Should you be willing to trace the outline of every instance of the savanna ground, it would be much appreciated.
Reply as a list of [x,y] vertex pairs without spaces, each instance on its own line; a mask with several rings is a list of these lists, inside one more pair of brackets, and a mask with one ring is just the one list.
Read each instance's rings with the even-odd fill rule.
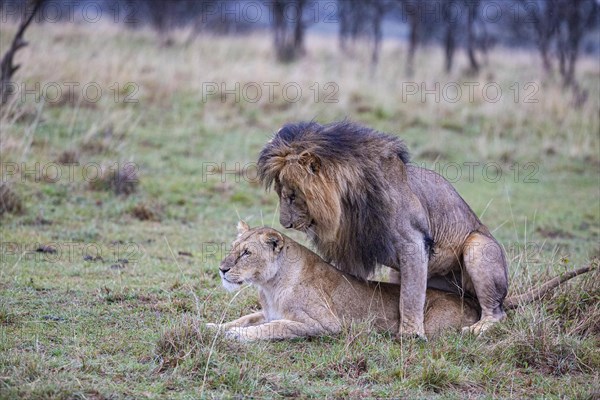
[[[0,398],[221,398],[234,396],[348,398],[371,397],[515,398],[532,397],[598,398],[600,394],[600,275],[596,271],[565,284],[538,304],[524,306],[484,337],[478,339],[451,333],[425,343],[397,343],[389,336],[370,331],[368,324],[352,326],[341,336],[244,345],[224,341],[203,329],[203,323],[233,319],[257,307],[256,291],[246,288],[235,298],[221,288],[216,267],[233,237],[239,216],[250,223],[278,226],[276,194],[266,193],[255,180],[252,165],[263,145],[282,123],[303,119],[327,122],[346,117],[403,137],[412,151],[415,162],[443,171],[504,246],[510,262],[510,294],[519,293],[552,275],[591,263],[600,256],[599,130],[600,68],[597,61],[581,60],[577,77],[590,96],[579,108],[572,107],[573,97],[552,75],[543,79],[537,54],[495,49],[479,76],[464,76],[464,59],[455,74],[442,74],[442,53],[433,47],[419,51],[415,77],[404,76],[405,47],[395,42],[385,43],[380,66],[370,75],[367,49],[358,45],[353,56],[340,55],[334,39],[308,37],[307,56],[295,64],[275,64],[269,37],[189,37],[189,32],[174,32],[170,46],[160,45],[153,32],[110,27],[45,24],[31,27],[26,36],[30,43],[16,57],[23,65],[16,76],[32,88],[54,82],[63,88],[63,97],[50,103],[18,94],[1,113],[1,151],[3,174],[2,256],[0,275]],[[278,82],[271,100],[266,87],[255,103],[252,88],[237,101],[233,94],[205,96],[206,82],[233,88],[236,84]],[[436,81],[441,83],[439,103],[431,94],[422,102],[420,94],[402,97],[413,81],[431,89]],[[302,98],[288,103],[281,90],[286,83],[298,83]],[[0,43],[3,54],[16,27],[3,23]],[[503,96],[495,103],[493,87],[484,98],[481,88],[492,81],[500,85]],[[104,90],[98,102],[93,88],[84,97],[80,89],[93,81]],[[110,182],[117,168],[139,183]],[[464,90],[456,103],[450,85],[444,98],[442,88],[452,82]],[[332,103],[325,102],[328,81],[338,86]],[[71,99],[66,93],[65,82],[79,82]],[[467,82],[479,82],[470,100]],[[104,166],[104,178],[95,178],[99,166]],[[314,98],[314,83],[320,87],[320,97]],[[138,103],[124,102],[126,95]]]

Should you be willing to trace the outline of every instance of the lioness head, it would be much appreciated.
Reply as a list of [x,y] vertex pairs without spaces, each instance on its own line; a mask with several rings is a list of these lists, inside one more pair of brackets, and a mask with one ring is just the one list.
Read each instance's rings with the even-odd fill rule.
[[262,284],[268,282],[276,275],[279,267],[278,258],[284,243],[284,238],[279,232],[270,228],[258,228],[250,229],[245,222],[241,221],[238,224],[238,237],[232,244],[232,248],[219,267],[223,286],[230,291],[236,291],[243,283]]

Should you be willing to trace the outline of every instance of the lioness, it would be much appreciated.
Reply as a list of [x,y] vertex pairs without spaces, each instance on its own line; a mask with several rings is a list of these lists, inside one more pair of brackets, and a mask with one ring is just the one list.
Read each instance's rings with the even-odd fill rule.
[[[375,327],[383,331],[396,332],[400,322],[398,303],[399,291],[397,285],[379,282],[364,282],[336,269],[307,248],[275,230],[267,227],[249,229],[248,225],[241,221],[238,225],[238,236],[232,245],[232,249],[220,265],[220,273],[224,287],[232,291],[238,289],[246,282],[259,287],[262,310],[221,325],[211,323],[207,326],[222,329],[230,337],[243,341],[266,339],[283,339],[339,333],[344,323],[354,321],[368,321],[372,319]],[[428,289],[425,311],[425,332],[429,336],[451,328],[457,329],[477,321],[480,312],[476,302],[435,289]],[[563,281],[590,269],[582,268],[559,277],[524,295],[508,298],[505,306],[513,309],[517,304],[540,296]]]

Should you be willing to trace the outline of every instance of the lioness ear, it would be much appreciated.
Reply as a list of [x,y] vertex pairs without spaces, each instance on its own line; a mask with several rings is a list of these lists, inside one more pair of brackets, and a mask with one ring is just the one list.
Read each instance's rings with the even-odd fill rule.
[[319,172],[321,165],[321,160],[316,156],[312,154],[306,152],[301,155],[301,163],[310,170],[311,173],[316,174]]
[[237,227],[238,237],[249,230],[249,228],[248,224],[241,220],[240,220],[237,225]]
[[280,252],[283,246],[283,238],[281,234],[277,232],[273,231],[274,232],[270,232],[264,233],[261,237],[262,241],[270,247],[274,252],[276,254]]

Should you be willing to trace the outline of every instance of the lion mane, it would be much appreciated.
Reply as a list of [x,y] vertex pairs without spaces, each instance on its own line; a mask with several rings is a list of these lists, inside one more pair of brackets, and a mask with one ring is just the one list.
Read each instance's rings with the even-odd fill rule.
[[307,206],[310,216],[316,223],[313,240],[318,250],[327,261],[334,261],[346,271],[356,276],[365,278],[381,263],[394,257],[395,253],[393,241],[389,235],[393,221],[390,204],[389,185],[382,170],[385,161],[395,157],[405,164],[409,162],[408,149],[402,140],[347,121],[324,125],[313,122],[287,124],[280,129],[263,149],[258,160],[259,178],[268,191],[277,182],[286,182],[302,192],[307,200]]

